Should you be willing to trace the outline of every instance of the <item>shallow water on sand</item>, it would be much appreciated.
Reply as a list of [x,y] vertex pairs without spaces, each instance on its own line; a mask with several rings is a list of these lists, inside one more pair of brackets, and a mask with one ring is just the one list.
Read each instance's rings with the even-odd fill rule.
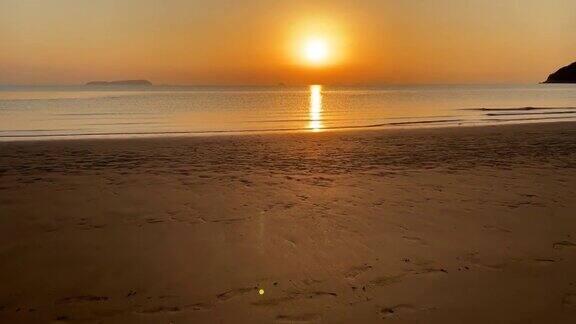
[[284,131],[325,131],[337,129],[404,127],[429,127],[576,120],[576,85],[482,85],[478,86],[415,86],[347,87],[314,86],[306,87],[213,87],[158,86],[145,88],[131,87],[41,86],[0,86],[0,140],[110,136],[114,137],[137,136],[156,136],[174,134],[205,134]]

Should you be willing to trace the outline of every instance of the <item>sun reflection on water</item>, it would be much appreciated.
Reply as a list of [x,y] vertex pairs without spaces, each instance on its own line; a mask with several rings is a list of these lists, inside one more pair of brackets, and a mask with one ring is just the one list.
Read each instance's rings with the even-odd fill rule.
[[321,131],[323,127],[322,120],[322,85],[311,85],[310,88],[310,116],[309,129],[315,132]]

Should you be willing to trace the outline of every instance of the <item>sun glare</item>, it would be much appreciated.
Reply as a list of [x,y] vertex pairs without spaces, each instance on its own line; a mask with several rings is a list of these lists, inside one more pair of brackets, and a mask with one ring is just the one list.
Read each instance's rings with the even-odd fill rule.
[[329,57],[329,47],[327,41],[319,38],[309,39],[309,40],[305,42],[303,50],[304,57],[308,63],[317,65],[326,63]]
[[310,109],[309,113],[310,115],[309,127],[313,132],[317,132],[321,131],[323,127],[322,122],[322,85],[311,85],[310,88]]
[[308,17],[301,20],[302,21],[292,23],[287,30],[286,39],[286,57],[291,64],[304,68],[302,71],[308,70],[310,72],[318,69],[327,70],[332,67],[340,65],[345,63],[350,55],[348,43],[349,35],[338,20],[333,18],[321,17]]

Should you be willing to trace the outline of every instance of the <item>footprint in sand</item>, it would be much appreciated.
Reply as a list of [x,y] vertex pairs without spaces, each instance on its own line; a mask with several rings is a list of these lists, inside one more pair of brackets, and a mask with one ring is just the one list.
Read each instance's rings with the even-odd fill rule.
[[576,294],[573,294],[569,293],[563,296],[562,303],[563,305],[569,307],[576,307]]
[[373,267],[368,264],[364,264],[364,265],[353,267],[346,272],[345,274],[345,278],[349,280],[353,280],[354,279],[360,275],[372,269],[372,268]]
[[322,318],[321,315],[317,314],[301,314],[297,315],[278,315],[276,318],[276,322],[283,323],[307,323],[320,322]]
[[281,304],[295,300],[295,296],[291,295],[286,295],[288,296],[284,296],[275,298],[260,300],[252,303],[252,305],[257,306],[267,307],[280,305]]
[[153,307],[137,311],[133,312],[141,315],[153,315],[162,314],[177,313],[181,311],[181,308],[176,306],[157,306]]
[[556,262],[556,260],[555,259],[543,258],[537,258],[533,260],[535,261],[534,262],[538,264],[550,264]]
[[384,319],[394,317],[399,317],[406,314],[412,313],[416,310],[413,306],[406,304],[400,304],[390,307],[385,307],[381,308],[379,312],[380,316]]
[[150,224],[161,223],[165,221],[161,219],[152,218],[149,218],[145,220],[147,221],[146,222]]
[[404,239],[408,241],[422,245],[427,245],[427,243],[422,239],[418,237],[412,236],[403,236],[403,240]]
[[388,276],[382,276],[369,281],[370,284],[381,287],[400,282],[400,281],[408,275],[406,272],[405,274],[401,274]]
[[494,260],[490,261],[484,261],[480,256],[478,252],[467,253],[464,257],[459,257],[458,259],[466,262],[471,265],[497,271],[503,270],[508,264],[504,261],[499,260],[497,261]]
[[413,274],[416,275],[440,275],[448,273],[448,271],[442,268],[426,268],[424,269],[415,271]]
[[306,292],[292,291],[294,292],[288,292],[287,295],[275,298],[270,299],[266,299],[254,302],[252,305],[257,306],[276,306],[285,303],[297,300],[304,299],[312,299],[328,297],[337,297],[337,293],[320,291]]
[[213,307],[213,305],[209,303],[198,303],[191,305],[188,307],[195,311],[208,311],[212,309]]
[[106,301],[110,298],[104,296],[84,295],[80,296],[66,297],[57,301],[57,304],[73,304],[77,303],[96,302],[101,302]]
[[217,299],[222,302],[229,300],[240,295],[249,293],[254,291],[258,289],[257,287],[246,287],[248,288],[243,288],[230,290],[217,295]]
[[56,317],[56,319],[52,322],[55,323],[64,323],[69,321],[71,319],[68,316],[63,315]]
[[383,276],[370,280],[369,284],[379,287],[382,287],[397,283],[407,278],[413,277],[424,276],[431,277],[442,276],[448,273],[448,271],[442,268],[426,268],[418,270],[410,270],[404,273],[393,275]]
[[553,243],[553,248],[556,249],[561,249],[572,248],[576,248],[576,243],[575,243],[568,241],[559,241],[561,242],[557,242]]
[[135,314],[142,315],[155,315],[172,314],[190,310],[195,311],[207,311],[212,309],[212,305],[207,303],[198,303],[194,304],[181,306],[163,306],[165,305],[155,306],[151,307],[140,310],[134,311]]

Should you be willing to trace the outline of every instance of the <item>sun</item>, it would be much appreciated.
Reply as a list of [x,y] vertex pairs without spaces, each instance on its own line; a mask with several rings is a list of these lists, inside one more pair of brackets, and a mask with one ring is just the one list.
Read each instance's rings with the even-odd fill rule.
[[326,64],[328,62],[330,54],[330,48],[328,43],[326,39],[320,38],[312,38],[305,41],[303,45],[302,51],[304,60],[309,64],[318,65]]
[[351,55],[349,43],[350,35],[339,21],[332,18],[320,17],[314,17],[295,22],[290,24],[286,32],[285,53],[286,58],[290,65],[295,67],[299,66],[304,71],[326,71],[336,66],[340,66],[347,63]]

